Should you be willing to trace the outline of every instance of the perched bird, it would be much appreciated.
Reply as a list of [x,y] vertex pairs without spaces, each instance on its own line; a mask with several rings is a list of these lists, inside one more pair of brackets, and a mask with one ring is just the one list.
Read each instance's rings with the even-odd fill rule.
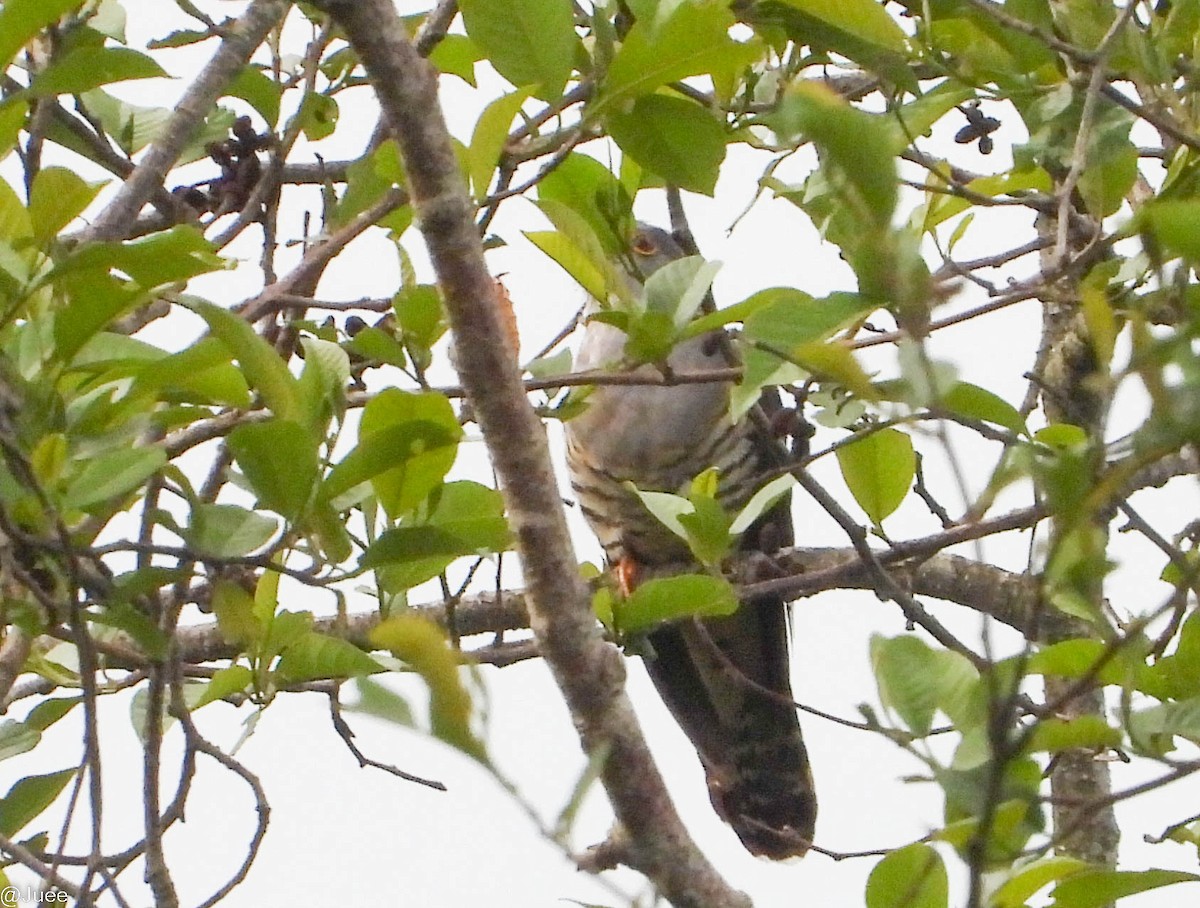
[[[735,614],[724,618],[673,622],[650,632],[646,667],[659,693],[695,747],[705,769],[711,803],[751,853],[779,860],[804,855],[814,834],[816,803],[809,763],[790,690],[786,606],[780,598],[766,597],[743,601]],[[730,512],[740,509],[756,491],[763,473],[780,462],[779,444],[749,415],[734,423],[729,416],[730,384],[723,383],[673,385],[598,385],[588,396],[586,409],[566,423],[567,457],[571,483],[583,513],[619,577],[658,576],[672,564],[682,571],[692,559],[685,542],[659,522],[625,483],[643,490],[679,493],[707,468],[719,469],[717,497]],[[581,369],[626,369],[626,334],[612,325],[590,320],[575,364]],[[669,232],[640,223],[630,245],[630,258],[638,273],[630,277],[640,282],[685,253]],[[730,364],[729,344],[719,331],[677,344],[665,364],[676,373],[723,368]],[[789,504],[786,498],[761,517],[739,540],[742,551],[772,553],[793,541]],[[645,363],[635,369],[657,375],[658,367]],[[759,405],[778,405],[777,395]]]

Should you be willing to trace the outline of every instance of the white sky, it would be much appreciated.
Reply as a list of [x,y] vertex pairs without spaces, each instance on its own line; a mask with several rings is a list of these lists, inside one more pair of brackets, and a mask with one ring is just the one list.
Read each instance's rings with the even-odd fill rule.
[[[263,780],[272,808],[270,829],[250,876],[225,905],[277,905],[530,906],[619,902],[543,840],[511,798],[481,769],[442,745],[372,718],[348,716],[367,755],[448,784],[448,793],[430,791],[357,766],[330,726],[324,697],[300,694],[279,697],[237,756]],[[769,285],[791,284],[815,294],[854,287],[853,276],[797,210],[781,200],[759,202],[729,239],[724,233],[752,192],[764,159],[734,149],[714,199],[686,198],[693,229],[706,256],[726,263],[716,282],[717,299],[727,305]],[[821,805],[817,843],[844,852],[910,842],[940,824],[941,798],[934,785],[901,781],[923,768],[884,740],[810,717],[803,718]],[[711,811],[696,754],[659,702],[637,660],[630,660],[630,692],[686,825],[729,882],[749,893],[759,906],[858,904],[873,858],[836,862],[817,855],[784,866],[752,858]],[[577,739],[544,665],[536,662],[482,671],[491,700],[491,753],[528,803],[551,823],[584,766]],[[798,700],[837,715],[856,718],[858,703],[878,704],[866,651],[870,635],[904,633],[900,610],[865,593],[835,593],[803,601],[795,609],[794,687]],[[202,758],[185,823],[170,830],[166,848],[184,904],[196,904],[222,884],[244,855],[255,817],[247,790],[225,771]],[[575,312],[582,293],[518,233],[546,226],[528,201],[507,202],[492,229],[511,242],[488,257],[517,305],[525,351],[534,351]],[[975,323],[937,333],[929,342],[932,356],[956,363],[964,377],[1019,403],[1040,320],[1037,304],[1029,301]],[[140,749],[125,713],[128,698],[114,697],[104,714],[105,828],[108,851],[141,838]],[[1193,779],[1120,808],[1125,866],[1195,869],[1196,853],[1179,845],[1146,846],[1141,837],[1200,809],[1200,784]],[[382,240],[363,238],[331,267],[317,295],[335,299],[390,295],[399,281],[394,255]],[[0,765],[0,792],[21,776],[66,768],[80,759],[79,724],[68,720],[51,729],[37,750]],[[1165,587],[1146,583],[1162,559],[1139,539],[1119,538],[1120,553],[1129,568],[1114,576],[1109,595],[1137,610],[1162,600]],[[331,140],[299,150],[294,160],[347,158],[360,150],[374,121],[365,89],[343,97],[342,125]],[[118,94],[141,103],[171,104],[210,51],[167,51],[158,58],[178,79],[124,85]],[[251,263],[239,272],[203,278],[192,289],[222,303],[234,303],[255,291],[258,231],[252,228],[230,251]],[[453,133],[466,141],[478,109],[503,89],[480,68],[482,90],[476,93],[451,77],[442,81]],[[960,259],[995,250],[998,231],[1026,238],[1032,217],[1019,211],[976,224],[956,252]],[[173,5],[159,0],[125,0],[132,47],[176,24]],[[1180,481],[1145,498],[1170,533],[1198,510],[1194,481]],[[252,710],[218,703],[196,714],[201,730],[220,746],[232,747]],[[796,501],[798,543],[844,546],[841,531],[809,502]],[[597,789],[583,811],[572,843],[580,849],[603,838],[611,814]],[[895,539],[926,534],[938,528],[919,502],[910,499],[886,525]],[[1028,557],[1028,536],[1012,534],[982,544],[982,556],[1018,570]],[[1015,134],[1006,126],[990,159],[957,147],[955,161],[973,170],[1001,170]],[[959,455],[980,488],[996,452],[958,434]],[[941,605],[934,614],[966,637],[977,638],[979,621],[963,609]],[[1197,893],[1176,887],[1128,901],[1136,908],[1181,905]],[[156,325],[155,342],[176,347],[195,334],[195,322]],[[478,445],[468,446],[455,473],[488,480]],[[293,590],[283,606],[327,611],[329,597]],[[662,193],[644,193],[639,216],[666,223]],[[842,501],[850,501],[832,463],[822,461],[815,473]],[[421,682],[401,677],[388,682],[418,706],[425,696]],[[599,559],[598,546],[573,515],[581,558]],[[296,239],[301,229],[300,207],[283,220],[280,239]],[[242,3],[210,2],[199,5],[216,16],[237,14]],[[894,353],[881,350],[866,362],[894,375]],[[1140,401],[1132,394],[1117,417],[1127,425],[1139,417]],[[1133,767],[1115,766],[1118,788],[1140,780]],[[611,878],[630,893],[642,886],[636,874],[618,873]],[[961,902],[962,865],[947,853],[956,895]],[[812,161],[800,155],[785,172],[801,180]],[[177,729],[168,736],[166,768],[181,745]],[[423,263],[419,240],[411,230],[405,246]],[[1001,649],[1016,646],[1015,634],[999,633],[995,641]],[[917,446],[932,452],[926,468],[934,471],[935,444],[927,438]],[[982,297],[964,292],[952,305],[976,304]],[[196,180],[213,175],[203,164],[191,168]],[[824,430],[815,443],[826,444],[839,434]],[[134,893],[137,868],[122,879]],[[952,130],[930,141],[944,149]],[[13,882],[29,882],[30,876],[14,868]],[[316,213],[315,192],[305,204]]]

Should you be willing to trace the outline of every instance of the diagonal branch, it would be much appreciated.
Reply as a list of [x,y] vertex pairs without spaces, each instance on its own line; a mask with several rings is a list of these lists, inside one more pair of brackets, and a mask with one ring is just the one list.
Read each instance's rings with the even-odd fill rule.
[[327,0],[319,5],[336,18],[365,64],[407,167],[411,194],[439,281],[453,335],[459,373],[480,424],[504,492],[529,590],[528,603],[533,629],[579,729],[583,747],[590,754],[608,752],[601,777],[628,841],[630,858],[678,908],[747,906],[747,897],[729,887],[695,846],[673,807],[624,691],[624,667],[616,649],[601,639],[574,556],[542,426],[521,388],[517,363],[495,304],[495,285],[486,268],[473,218],[476,210],[467,196],[440,108],[434,73],[412,46],[390,0]]

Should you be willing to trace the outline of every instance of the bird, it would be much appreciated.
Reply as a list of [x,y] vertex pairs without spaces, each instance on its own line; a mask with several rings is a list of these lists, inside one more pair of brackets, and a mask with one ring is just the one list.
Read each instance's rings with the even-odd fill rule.
[[[695,748],[705,771],[710,800],[718,816],[730,825],[750,854],[778,860],[800,857],[811,847],[817,811],[812,775],[790,686],[787,606],[780,597],[766,596],[743,600],[734,614],[726,617],[683,620],[663,625],[648,633],[646,667],[658,693]],[[737,512],[756,491],[763,473],[780,464],[786,453],[765,428],[761,410],[734,421],[730,419],[730,382],[664,385],[597,384],[586,397],[586,408],[565,422],[566,456],[571,487],[584,517],[601,544],[609,564],[624,583],[663,570],[687,570],[693,559],[685,542],[654,517],[627,483],[641,490],[680,493],[703,471],[717,468],[717,498],[728,511]],[[661,373],[663,365],[628,363],[625,332],[612,324],[589,319],[576,358],[576,368]],[[678,240],[667,230],[639,222],[631,239],[625,267],[632,282],[641,283],[665,265],[686,255]],[[732,346],[722,329],[677,343],[666,359],[665,368],[675,373],[724,368],[732,362]],[[741,552],[770,554],[792,543],[790,501],[786,497],[761,516],[738,540]],[[778,393],[767,393],[759,406],[778,410]]]

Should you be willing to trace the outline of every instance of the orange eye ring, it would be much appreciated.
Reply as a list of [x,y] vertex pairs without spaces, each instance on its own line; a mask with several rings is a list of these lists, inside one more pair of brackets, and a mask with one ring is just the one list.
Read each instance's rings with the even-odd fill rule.
[[634,237],[631,248],[633,252],[639,255],[648,257],[656,254],[659,250],[657,244],[648,236],[644,233],[639,233]]

